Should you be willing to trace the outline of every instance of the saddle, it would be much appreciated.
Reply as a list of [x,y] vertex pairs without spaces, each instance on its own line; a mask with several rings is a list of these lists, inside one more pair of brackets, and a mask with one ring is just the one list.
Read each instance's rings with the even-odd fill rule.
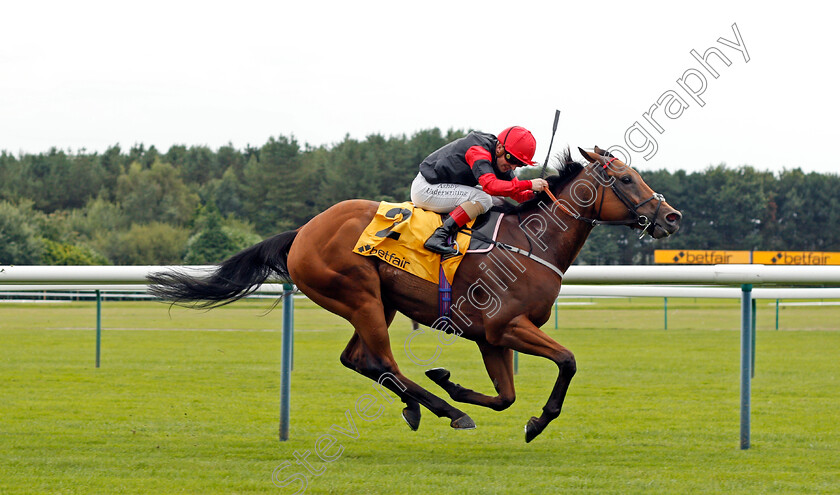
[[494,208],[478,216],[475,220],[471,228],[469,228],[471,237],[470,243],[466,253],[482,253],[490,251],[493,247],[492,241],[496,240],[504,213]]

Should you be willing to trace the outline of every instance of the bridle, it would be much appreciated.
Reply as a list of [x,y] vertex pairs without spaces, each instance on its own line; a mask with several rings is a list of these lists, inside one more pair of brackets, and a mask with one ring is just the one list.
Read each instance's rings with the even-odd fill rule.
[[[633,215],[634,219],[614,221],[605,221],[598,218],[588,218],[572,212],[554,196],[550,189],[546,188],[545,192],[560,209],[570,216],[580,221],[593,225],[616,225],[637,226],[641,227],[640,240],[646,233],[652,235],[653,228],[657,225],[655,220],[665,199],[663,195],[655,193],[650,197],[638,203],[633,203],[616,185],[617,181],[613,180],[610,186],[614,193]],[[526,236],[530,247],[526,250],[491,239],[465,226],[464,231],[469,235],[480,239],[501,249],[522,255],[550,269],[562,279],[565,273],[553,264],[533,254],[533,249],[530,236]],[[638,213],[638,209],[654,200],[658,200],[653,222],[645,216]],[[604,179],[610,179],[605,169],[617,158],[610,158],[599,172]],[[599,188],[602,192],[601,203],[598,209],[597,215],[599,218],[605,196],[603,192],[605,188],[604,183],[599,182]],[[522,221],[520,216],[519,220],[520,226]]]
[[[550,189],[546,188],[545,192],[558,207],[567,214],[580,221],[593,225],[616,225],[637,226],[641,227],[640,240],[646,233],[652,236],[652,231],[656,224],[655,220],[665,199],[663,195],[655,193],[650,197],[638,203],[633,203],[616,185],[617,181],[613,180],[610,186],[614,193],[633,215],[634,219],[614,221],[605,221],[598,218],[588,218],[572,212],[554,196]],[[529,244],[528,251],[505,243],[499,242],[469,228],[465,227],[464,229],[468,235],[478,238],[499,248],[522,255],[550,269],[562,279],[565,273],[553,264],[533,254],[530,236],[526,236]],[[638,213],[638,209],[656,199],[658,203],[654,215],[654,223],[645,216]],[[605,169],[617,158],[610,158],[599,172],[604,179],[610,179]],[[605,184],[599,181],[599,189],[602,193],[601,202],[599,206],[597,216],[600,217],[600,212],[603,206]],[[519,220],[520,226],[522,222],[521,216]]]
[[[612,191],[625,206],[634,218],[625,220],[605,221],[598,218],[588,218],[572,212],[561,203],[547,187],[545,191],[554,204],[570,216],[580,221],[593,225],[616,225],[637,226],[641,227],[640,240],[645,234],[652,235],[661,206],[665,199],[664,195],[654,192],[652,196],[637,203],[633,202],[617,185],[618,181],[614,180],[609,184]],[[638,213],[639,208],[654,200],[658,201],[652,220],[646,216]],[[598,171],[605,180],[610,178],[606,171],[607,167],[618,158],[611,157]],[[597,212],[599,218],[602,209],[605,196],[604,191],[605,187],[604,183],[599,181],[598,191],[602,191],[601,200]]]

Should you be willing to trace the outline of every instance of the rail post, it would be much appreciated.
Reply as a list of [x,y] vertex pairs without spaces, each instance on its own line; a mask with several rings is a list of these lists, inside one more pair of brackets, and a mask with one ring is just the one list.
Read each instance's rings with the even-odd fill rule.
[[756,342],[756,318],[757,312],[756,299],[751,299],[751,340],[752,338],[751,347],[751,378],[754,378],[755,374],[755,364]]
[[518,351],[514,351],[513,359],[513,363],[514,375],[518,374],[518,367],[519,355]]
[[752,324],[752,299],[751,294],[752,288],[752,284],[742,284],[741,288],[742,292],[741,305],[741,360],[740,364],[741,382],[740,427],[740,447],[743,451],[750,448],[750,402],[752,338],[751,332]]
[[293,299],[293,286],[290,284],[283,284],[283,315],[281,377],[280,406],[280,414],[279,437],[280,441],[286,441],[289,437],[290,407],[290,388],[291,374],[292,352]]
[[96,344],[95,367],[100,368],[101,340],[101,291],[97,289],[95,292],[96,298]]

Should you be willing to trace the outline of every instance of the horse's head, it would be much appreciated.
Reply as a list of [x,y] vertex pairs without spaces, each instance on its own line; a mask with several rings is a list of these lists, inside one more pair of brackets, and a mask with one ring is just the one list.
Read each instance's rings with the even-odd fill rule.
[[596,146],[594,153],[578,148],[580,152],[589,163],[587,174],[595,178],[601,197],[596,199],[597,203],[596,213],[601,223],[625,224],[641,230],[643,235],[647,233],[657,239],[669,236],[679,229],[681,218],[681,213],[669,205],[663,196],[652,190],[635,170]]

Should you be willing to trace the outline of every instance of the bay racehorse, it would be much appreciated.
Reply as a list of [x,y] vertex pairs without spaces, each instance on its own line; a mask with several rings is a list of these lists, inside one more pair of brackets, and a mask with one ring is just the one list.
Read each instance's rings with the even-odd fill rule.
[[278,234],[225,260],[205,276],[193,276],[176,270],[150,275],[150,292],[163,299],[187,306],[212,307],[228,303],[246,296],[267,280],[291,281],[316,304],[350,321],[355,331],[339,359],[345,366],[386,386],[405,403],[402,415],[413,431],[419,427],[421,404],[439,417],[449,418],[452,428],[475,428],[475,424],[469,416],[403,375],[391,351],[388,328],[397,312],[423,324],[461,336],[477,343],[497,395],[485,395],[451,382],[449,371],[437,367],[426,374],[455,400],[503,411],[514,402],[513,350],[546,358],[558,365],[559,373],[541,415],[528,420],[525,430],[528,443],[559,415],[570,382],[577,368],[573,353],[538,328],[548,321],[565,272],[580,251],[593,227],[599,224],[626,225],[659,239],[677,232],[682,215],[652,190],[633,169],[595,146],[595,153],[579,149],[588,164],[572,161],[568,148],[562,156],[557,175],[548,176],[549,189],[528,202],[508,208],[500,226],[497,247],[484,254],[465,254],[452,283],[452,318],[440,320],[438,310],[438,287],[377,258],[355,254],[352,249],[377,210],[378,202],[351,199],[334,205],[298,229]]

